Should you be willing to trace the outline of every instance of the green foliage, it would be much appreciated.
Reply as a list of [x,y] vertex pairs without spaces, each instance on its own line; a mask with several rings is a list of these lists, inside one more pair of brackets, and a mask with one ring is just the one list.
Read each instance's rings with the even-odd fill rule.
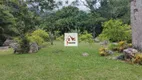
[[76,32],[78,32],[82,33],[86,30],[90,33],[94,33],[93,37],[94,36],[97,36],[101,31],[101,22],[103,22],[106,20],[102,17],[100,17],[100,16],[93,13],[88,13],[84,11],[79,10],[77,7],[71,6],[67,6],[69,7],[64,7],[61,9],[53,13],[47,15],[43,15],[45,16],[44,19],[44,23],[43,21],[42,27],[48,31],[52,31],[53,32],[57,30],[60,31],[60,35],[62,35],[66,32],[71,32],[72,30],[76,30]]
[[129,24],[130,24],[130,1],[128,0],[108,0],[110,1],[105,0],[101,0],[100,5],[101,3],[101,6],[97,11],[100,15],[108,20],[111,19],[121,19],[124,23]]
[[58,41],[63,41],[64,40],[64,36],[63,35],[58,37],[55,39]]
[[20,53],[28,53],[30,48],[29,44],[30,42],[26,36],[22,36],[21,38],[21,42],[19,43],[20,45]]
[[107,50],[109,49],[102,47],[99,49],[99,54],[102,56],[107,56],[108,55]]
[[[56,4],[55,0],[26,0],[27,3],[32,5],[34,10],[37,10],[41,12],[42,13],[46,10],[51,10],[55,8],[56,6],[57,8],[57,4]],[[36,6],[33,5],[33,3],[38,3],[38,6],[40,6],[40,8]]]
[[23,36],[18,37],[20,36],[16,37],[14,37],[14,39],[19,45],[17,46],[20,46],[16,48],[18,51],[18,53],[28,53],[29,51],[29,46],[30,48],[29,43],[30,43],[29,39],[25,36],[27,35],[21,35]]
[[113,51],[118,51],[118,47],[119,47],[117,43],[115,44],[111,43],[113,44],[109,44],[108,48]]
[[88,42],[89,43],[93,43],[94,42],[92,34],[91,34],[86,31],[84,33],[79,35],[79,41]]
[[14,32],[15,28],[14,30],[15,27],[11,25],[15,25],[15,17],[13,16],[11,8],[7,5],[6,5],[4,0],[2,1],[0,1],[0,47],[6,39],[8,37],[13,35],[14,33],[15,35],[15,30]]
[[136,54],[134,59],[134,63],[136,63],[142,65],[142,54],[140,53],[138,54]]
[[132,46],[132,44],[130,43],[125,42],[127,41],[121,41],[117,43],[112,43],[108,45],[108,49],[113,50],[111,51],[116,51],[121,52],[125,49],[127,48],[131,48]]
[[29,41],[31,42],[35,42],[39,45],[43,45],[41,44],[43,43],[49,39],[49,37],[48,33],[43,30],[39,29],[37,31],[36,29],[33,33],[29,34],[26,35]]
[[111,41],[113,42],[124,41],[125,40],[129,42],[131,41],[131,33],[130,26],[126,24],[123,24],[121,20],[112,20],[112,19],[108,21],[103,24],[103,31],[101,35],[99,36],[106,38]]
[[31,42],[35,42],[39,45],[41,45],[44,41],[44,39],[42,37],[33,35],[32,36],[28,36],[28,40]]
[[48,33],[43,30],[40,29],[36,30],[30,35],[39,36],[46,40],[46,39],[50,38],[49,37]]

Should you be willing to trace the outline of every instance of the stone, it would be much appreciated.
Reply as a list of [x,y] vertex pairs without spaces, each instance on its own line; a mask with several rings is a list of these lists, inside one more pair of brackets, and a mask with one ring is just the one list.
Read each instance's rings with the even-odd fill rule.
[[97,38],[95,38],[94,40],[95,42],[99,42],[101,41]]
[[88,53],[84,53],[83,52],[82,56],[86,57],[90,55]]
[[3,44],[3,46],[8,46],[12,43],[16,43],[15,42],[14,40],[6,39],[6,40]]
[[107,50],[106,52],[110,55],[115,53],[111,50]]
[[31,43],[30,46],[29,53],[34,53],[38,52],[39,48],[37,43],[33,42],[35,43]]
[[102,41],[104,42],[100,42],[100,45],[108,45],[108,41]]
[[139,52],[135,49],[131,48],[126,48],[128,49],[124,49],[123,51],[125,59],[132,59],[135,55],[135,54]]
[[8,47],[13,48],[15,54],[16,53],[20,53],[21,51],[20,47],[18,43],[12,43],[8,45],[10,46]]
[[118,45],[119,44],[115,42],[111,43],[114,45]]
[[117,57],[115,58],[119,60],[124,60],[124,55],[121,55]]

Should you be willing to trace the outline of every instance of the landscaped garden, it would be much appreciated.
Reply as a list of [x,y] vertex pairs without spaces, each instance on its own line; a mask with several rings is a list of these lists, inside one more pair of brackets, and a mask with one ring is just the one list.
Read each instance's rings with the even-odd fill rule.
[[142,75],[142,31],[141,27],[142,23],[142,9],[140,0],[77,0],[1,0],[0,3],[0,80],[141,80],[142,78],[141,73]]
[[[4,51],[0,51],[0,80],[138,80],[142,78],[141,73],[142,75],[142,66],[128,63],[118,60],[113,60],[103,57],[100,56],[98,50],[101,46],[97,43],[96,43],[91,46],[87,43],[79,43],[79,47],[65,47],[63,46],[63,42],[55,42],[53,46],[49,46],[45,48],[42,49],[35,54],[13,54],[13,51],[10,49]],[[84,56],[81,54],[86,53],[90,54],[88,56]]]

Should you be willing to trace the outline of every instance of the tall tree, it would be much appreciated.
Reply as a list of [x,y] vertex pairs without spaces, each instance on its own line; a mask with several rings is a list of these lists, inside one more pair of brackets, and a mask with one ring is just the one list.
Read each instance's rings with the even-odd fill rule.
[[100,2],[100,6],[101,5],[97,11],[101,16],[109,20],[110,19],[122,19],[123,22],[126,23],[130,24],[130,16],[129,18],[130,14],[130,5],[129,0],[103,0]]
[[132,33],[132,40],[133,46],[141,51],[142,51],[142,1],[140,0],[131,0],[131,19]]
[[[14,33],[15,29],[14,25],[16,24],[15,21],[16,20],[12,13],[12,12],[11,8],[7,5],[5,1],[0,1],[0,47],[6,39],[7,38],[13,35]],[[11,34],[12,32],[13,34]]]

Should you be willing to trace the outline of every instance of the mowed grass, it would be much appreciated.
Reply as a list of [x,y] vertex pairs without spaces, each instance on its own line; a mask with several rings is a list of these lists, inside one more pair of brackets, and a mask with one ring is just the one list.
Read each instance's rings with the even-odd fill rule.
[[[21,54],[19,55],[13,54],[12,50],[4,51],[0,51],[0,80],[142,80],[142,66],[129,64],[127,63],[115,60],[110,60],[105,58],[98,55],[98,48],[101,47],[97,44],[90,45],[86,43],[80,43],[78,47],[64,47],[62,42],[55,42],[53,46],[48,46],[47,48],[41,49],[38,53],[32,54]],[[90,55],[86,57],[84,57],[82,56],[82,52],[83,53],[86,52]]]

